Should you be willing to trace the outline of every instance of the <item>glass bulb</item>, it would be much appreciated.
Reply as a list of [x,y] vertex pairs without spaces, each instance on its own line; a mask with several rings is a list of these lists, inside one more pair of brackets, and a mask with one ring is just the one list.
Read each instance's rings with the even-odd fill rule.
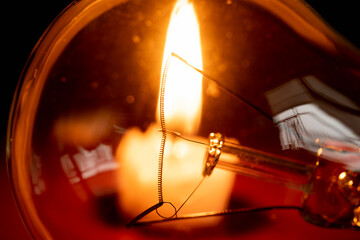
[[[240,212],[286,208],[299,210],[304,219],[320,226],[360,229],[360,144],[359,133],[360,99],[359,95],[360,59],[359,52],[323,22],[315,12],[301,1],[234,1],[162,1],[82,0],[71,5],[57,18],[44,34],[35,48],[21,78],[18,93],[14,98],[8,133],[7,158],[14,193],[23,218],[33,236],[40,239],[92,239],[184,237],[190,232],[196,236],[215,238],[224,235],[235,238],[241,236],[236,216],[220,216]],[[252,224],[261,225],[257,217]],[[349,236],[355,236],[356,232],[348,232]],[[136,226],[149,223],[148,227]]]

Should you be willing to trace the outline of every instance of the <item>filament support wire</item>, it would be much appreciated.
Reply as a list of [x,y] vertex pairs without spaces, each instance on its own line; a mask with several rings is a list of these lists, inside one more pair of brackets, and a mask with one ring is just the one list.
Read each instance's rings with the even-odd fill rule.
[[160,219],[136,222],[131,226],[135,226],[139,227],[142,226],[146,226],[154,224],[162,223],[179,220],[191,219],[195,219],[209,217],[214,217],[223,216],[234,215],[244,213],[251,213],[267,211],[276,210],[296,210],[300,212],[304,211],[301,207],[297,206],[293,206],[289,205],[290,206],[269,206],[261,207],[245,208],[231,209],[227,209],[222,211],[204,212],[189,214],[185,214],[181,216],[178,216],[170,218],[166,218]]
[[[249,106],[267,118],[273,121],[273,118],[261,109],[254,105],[250,102],[230,90],[217,81],[206,74],[201,70],[191,65],[185,60],[175,53],[172,52],[168,57],[166,61],[161,79],[159,100],[160,124],[162,136],[160,146],[158,161],[158,175],[157,179],[158,195],[158,202],[141,213],[131,220],[125,227],[152,225],[150,224],[186,219],[191,219],[209,217],[230,215],[242,213],[247,213],[280,209],[293,209],[301,211],[303,210],[297,206],[273,206],[249,208],[229,209],[216,212],[204,212],[189,214],[178,216],[178,213],[193,195],[203,182],[205,178],[204,176],[198,184],[181,205],[178,209],[170,202],[164,202],[163,191],[163,167],[165,148],[167,136],[168,133],[173,134],[185,140],[197,143],[204,144],[204,143],[195,141],[187,138],[178,133],[170,131],[167,131],[165,119],[165,93],[167,76],[170,63],[172,57],[175,57],[191,68],[203,75],[203,77],[215,83],[219,87],[231,95]],[[165,217],[159,214],[158,210],[164,203],[168,203],[175,209],[175,213],[169,217]],[[157,214],[161,219],[140,221],[142,219],[155,210]]]

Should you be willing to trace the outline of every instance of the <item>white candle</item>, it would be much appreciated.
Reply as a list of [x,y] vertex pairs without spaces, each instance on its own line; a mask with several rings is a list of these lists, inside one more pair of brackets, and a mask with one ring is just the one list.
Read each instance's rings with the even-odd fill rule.
[[[117,149],[116,158],[120,164],[118,178],[119,187],[118,191],[119,195],[120,206],[124,212],[128,214],[130,218],[136,217],[140,213],[158,202],[157,188],[158,172],[158,161],[161,137],[161,133],[153,124],[145,133],[136,128],[128,130]],[[168,136],[165,149],[163,175],[163,194],[165,202],[170,202],[178,209],[188,197],[203,178],[202,171],[207,146],[189,142],[185,140]],[[207,177],[189,200],[181,209],[178,214],[179,216],[183,214],[222,210],[227,209],[228,202],[231,195],[235,174],[219,169],[215,169],[211,176]],[[194,227],[205,224],[217,224],[220,218],[210,218],[206,219],[197,220],[197,223],[191,222],[191,226]],[[169,217],[173,213],[172,209],[159,210]],[[155,211],[146,218],[159,218]],[[181,226],[186,228],[190,227],[182,222]],[[173,225],[180,227],[177,223]],[[165,209],[170,206],[164,206]]]

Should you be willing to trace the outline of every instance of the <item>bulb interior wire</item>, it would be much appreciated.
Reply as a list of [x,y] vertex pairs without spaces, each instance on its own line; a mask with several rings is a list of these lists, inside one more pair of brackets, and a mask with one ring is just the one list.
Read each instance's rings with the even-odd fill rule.
[[[182,136],[180,133],[170,131],[168,132],[166,128],[164,102],[167,74],[172,57],[176,57],[182,62],[196,71],[200,73],[207,79],[215,83],[219,87],[237,99],[241,101],[260,113],[268,119],[273,121],[273,118],[261,109],[224,86],[218,81],[209,76],[201,70],[191,65],[184,59],[175,53],[172,52],[168,58],[165,65],[161,80],[160,95],[159,99],[160,103],[160,123],[161,129],[158,130],[162,133],[158,162],[158,202],[141,213],[131,220],[125,227],[145,226],[157,223],[162,223],[170,221],[199,218],[231,215],[235,214],[256,212],[280,209],[294,209],[302,212],[302,208],[297,206],[270,206],[250,208],[227,209],[225,210],[214,212],[205,212],[186,214],[178,216],[178,213],[181,209],[194,194],[206,178],[205,175],[198,184],[181,205],[178,209],[170,202],[164,201],[163,194],[163,168],[164,156],[167,134],[170,133],[175,135],[187,141],[202,144],[206,144]],[[175,210],[173,215],[169,217],[162,216],[159,212],[158,209],[166,203],[170,204]],[[141,221],[144,217],[155,210],[160,219],[146,220]]]

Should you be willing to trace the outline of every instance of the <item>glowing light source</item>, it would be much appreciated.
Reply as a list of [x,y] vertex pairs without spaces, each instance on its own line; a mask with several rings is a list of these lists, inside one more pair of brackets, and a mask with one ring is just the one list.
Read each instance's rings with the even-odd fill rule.
[[[182,130],[187,133],[191,133],[197,129],[200,123],[201,111],[201,107],[202,75],[187,66],[182,62],[176,58],[172,58],[167,72],[165,98],[165,116],[168,127],[178,130]],[[179,0],[173,11],[168,30],[166,39],[166,43],[163,58],[162,72],[164,71],[165,65],[172,53],[176,53],[183,58],[188,60],[191,65],[195,66],[199,69],[202,69],[202,61],[199,28],[193,5],[186,0]],[[159,121],[159,114],[157,114],[158,118]]]
[[[177,211],[181,209],[180,214],[186,214],[210,211],[219,211],[227,208],[234,181],[235,174],[227,171],[217,170],[206,181],[202,181],[203,160],[207,149],[205,145],[198,145],[173,136],[168,136],[164,145],[160,147],[160,152],[164,151],[163,156],[159,158],[159,149],[161,140],[160,121],[165,120],[166,129],[184,134],[197,135],[197,131],[200,125],[202,105],[202,75],[177,58],[173,57],[173,53],[187,60],[190,64],[198,69],[202,69],[202,61],[199,29],[193,5],[186,0],[179,0],[173,10],[168,29],[167,34],[162,66],[162,76],[160,80],[165,84],[160,87],[160,95],[157,108],[157,122],[150,125],[144,133],[136,128],[128,129],[117,150],[117,159],[121,166],[119,170],[119,194],[120,206],[133,218],[145,210],[162,200],[164,194],[164,202],[170,202]],[[195,228],[205,223],[214,225],[219,222],[220,218],[209,218],[194,220],[179,224],[175,224],[175,228]],[[163,216],[170,217],[174,214],[174,209],[165,204],[156,210]],[[201,185],[191,197],[191,204],[183,204],[200,181]],[[154,219],[159,218],[155,211],[151,211],[144,219]],[[159,174],[158,168],[160,161],[163,166],[163,173]],[[164,191],[159,191],[159,180]],[[162,102],[165,109],[160,110]],[[211,197],[212,201],[203,201]]]

